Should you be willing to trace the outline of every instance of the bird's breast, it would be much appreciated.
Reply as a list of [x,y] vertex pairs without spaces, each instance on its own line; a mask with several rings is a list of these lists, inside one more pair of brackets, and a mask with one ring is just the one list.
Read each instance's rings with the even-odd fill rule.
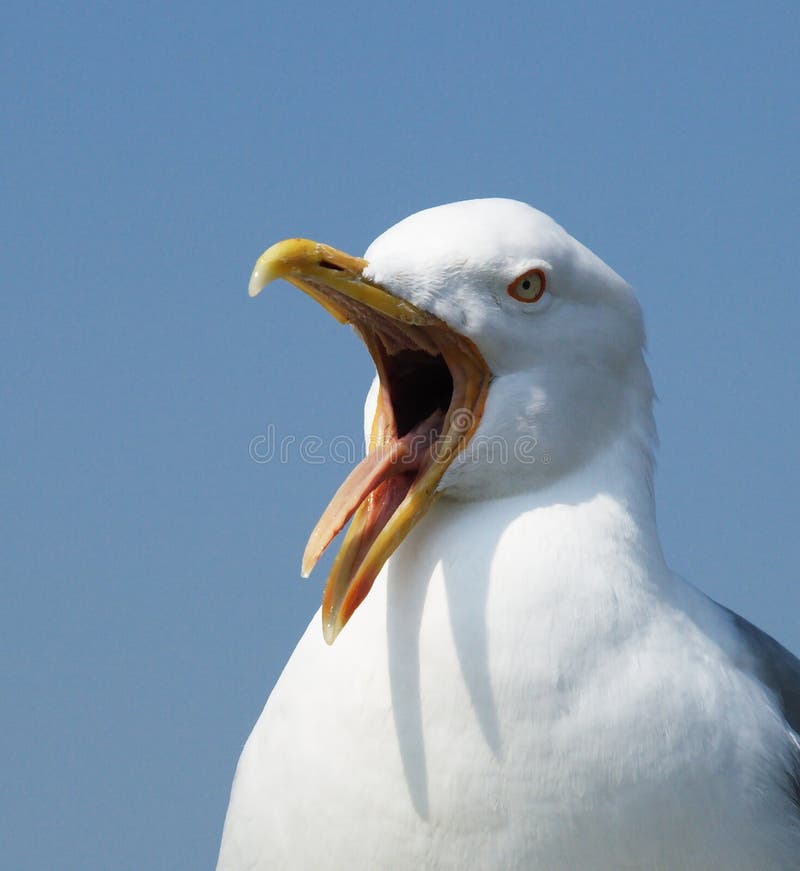
[[[707,867],[745,868],[740,834],[720,826],[718,843],[708,837],[705,808],[723,808],[727,794],[754,786],[737,756],[737,726],[726,712],[754,690],[729,679],[724,693],[707,672],[714,655],[706,640],[659,597],[659,587],[638,555],[635,532],[608,506],[594,506],[604,520],[568,510],[535,517],[498,503],[488,515],[485,507],[443,502],[415,529],[387,565],[373,591],[332,648],[324,644],[317,620],[312,622],[277,685],[240,761],[226,829],[240,825],[239,842],[257,838],[244,830],[268,831],[273,868],[301,850],[302,862],[294,867],[420,868],[433,855],[441,868],[529,867],[603,869],[682,866],[641,864],[662,857],[694,857],[712,846],[727,864]],[[237,816],[234,802],[251,810]]]

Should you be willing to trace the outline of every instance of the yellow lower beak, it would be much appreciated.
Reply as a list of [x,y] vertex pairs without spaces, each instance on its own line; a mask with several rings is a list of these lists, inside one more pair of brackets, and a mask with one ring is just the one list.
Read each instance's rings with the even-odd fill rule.
[[[320,243],[302,239],[289,239],[272,246],[258,259],[249,284],[249,296],[256,296],[267,283],[283,277],[313,298],[341,323],[352,323],[363,338],[378,370],[381,385],[367,457],[345,481],[312,533],[303,560],[303,573],[308,575],[329,543],[349,520],[350,524],[332,567],[323,596],[322,613],[324,638],[331,644],[370,589],[384,563],[434,501],[442,475],[471,438],[480,421],[491,372],[474,344],[453,331],[445,322],[364,277],[366,261]],[[439,406],[424,418],[408,424],[392,392],[398,356],[408,352],[424,360],[440,381],[446,371],[453,385],[445,397],[440,387]],[[419,448],[419,436],[426,436],[431,443]],[[419,391],[427,390],[424,377],[419,378]]]

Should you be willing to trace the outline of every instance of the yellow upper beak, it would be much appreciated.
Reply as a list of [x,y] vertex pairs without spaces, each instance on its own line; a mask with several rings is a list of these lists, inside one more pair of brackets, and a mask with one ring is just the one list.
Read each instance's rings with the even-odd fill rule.
[[362,258],[349,255],[325,244],[299,238],[278,242],[265,251],[258,260],[253,270],[248,287],[249,296],[255,298],[268,283],[280,278],[287,280],[312,297],[341,323],[351,322],[351,318],[341,307],[333,305],[329,297],[313,285],[318,282],[371,309],[408,324],[427,325],[438,320],[408,302],[367,281],[362,274],[368,262]]

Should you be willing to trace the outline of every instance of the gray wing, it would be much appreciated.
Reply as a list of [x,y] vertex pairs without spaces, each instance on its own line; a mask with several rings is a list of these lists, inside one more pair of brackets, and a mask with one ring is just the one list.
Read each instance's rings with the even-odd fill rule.
[[770,636],[734,612],[722,606],[729,614],[757,665],[759,677],[776,695],[780,702],[783,714],[792,729],[800,736],[800,660]]
[[[731,617],[735,626],[754,660],[759,678],[774,692],[780,703],[781,710],[788,724],[796,734],[800,736],[800,660],[770,636],[730,609],[721,606]],[[800,745],[796,745],[791,770],[787,772],[789,794],[800,811]]]

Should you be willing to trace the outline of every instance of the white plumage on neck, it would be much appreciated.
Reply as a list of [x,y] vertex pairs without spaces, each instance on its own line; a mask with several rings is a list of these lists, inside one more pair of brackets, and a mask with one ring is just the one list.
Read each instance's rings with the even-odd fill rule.
[[[313,620],[248,741],[237,774],[219,869],[239,869],[236,849],[262,858],[253,868],[532,868],[595,871],[629,869],[785,869],[792,834],[787,825],[788,801],[768,781],[777,771],[758,769],[753,760],[779,736],[780,722],[762,686],[733,668],[725,649],[734,639],[711,604],[670,574],[660,557],[644,455],[638,473],[629,465],[631,446],[621,439],[575,475],[546,490],[481,503],[441,499],[385,568],[373,592],[332,649],[325,645]],[[687,604],[716,627],[722,643],[712,643],[687,614]],[[775,795],[756,816],[742,797],[760,795],[771,786]]]

